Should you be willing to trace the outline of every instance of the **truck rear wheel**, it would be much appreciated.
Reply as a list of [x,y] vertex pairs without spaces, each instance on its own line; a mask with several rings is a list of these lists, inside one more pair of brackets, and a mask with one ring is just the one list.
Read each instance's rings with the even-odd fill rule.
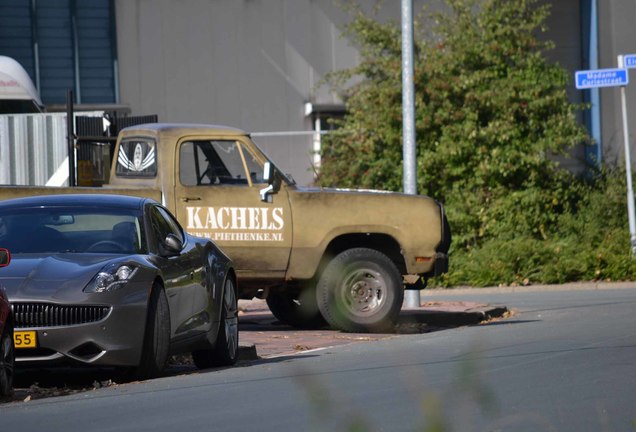
[[323,327],[327,324],[320,311],[316,302],[315,288],[309,286],[304,288],[298,293],[291,293],[283,291],[278,291],[270,292],[266,299],[269,308],[273,315],[280,321],[291,326],[299,328],[318,328]]
[[402,305],[404,293],[401,275],[396,266],[387,256],[376,250],[365,248],[353,248],[342,252],[331,260],[322,273],[317,286],[317,298],[318,306],[324,318],[331,326],[350,332],[374,332],[391,331],[396,322]]

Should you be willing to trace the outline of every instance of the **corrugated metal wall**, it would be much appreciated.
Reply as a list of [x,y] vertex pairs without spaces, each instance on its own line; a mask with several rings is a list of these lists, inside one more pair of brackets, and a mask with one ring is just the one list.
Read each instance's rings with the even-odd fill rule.
[[[62,164],[68,155],[67,146],[66,113],[49,113],[47,114],[30,114],[0,115],[0,184],[23,185],[45,185],[49,179]],[[77,113],[82,116],[102,116],[103,112]]]
[[67,90],[73,88],[77,103],[114,103],[118,102],[116,75],[116,43],[113,0],[0,0],[0,54],[14,58],[25,68],[38,90],[43,103],[47,105],[65,103]]

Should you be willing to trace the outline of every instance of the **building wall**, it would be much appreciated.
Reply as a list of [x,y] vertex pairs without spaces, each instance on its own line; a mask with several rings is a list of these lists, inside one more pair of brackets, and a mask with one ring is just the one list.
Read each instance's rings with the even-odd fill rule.
[[[116,5],[121,103],[130,104],[133,113],[158,113],[160,121],[200,122],[230,125],[252,132],[312,131],[311,119],[304,114],[304,103],[332,104],[339,101],[319,82],[328,72],[356,65],[357,52],[341,34],[342,26],[349,18],[333,0],[117,0]],[[310,184],[313,178],[312,164],[312,135],[266,136],[261,136],[256,140],[272,158],[301,184]],[[381,13],[381,17],[400,19],[400,2],[387,2],[391,4]],[[421,7],[424,2],[418,1],[415,8]]]
[[[622,54],[636,54],[636,1],[630,0],[598,0],[599,16],[599,42],[600,68],[617,68],[617,55]],[[624,140],[621,105],[620,91],[618,87],[601,89],[601,111],[603,156],[605,161],[612,163],[624,163]],[[632,69],[630,73],[630,84],[626,89],[627,110],[628,114],[630,152],[633,156],[636,149],[636,70]]]
[[[316,89],[317,84],[327,71],[351,67],[356,62],[356,53],[341,36],[336,24],[344,20],[344,14],[329,0],[221,0],[212,2],[208,0],[119,0],[116,4],[121,91],[121,102],[129,104],[135,113],[157,113],[161,121],[223,124],[257,132],[312,130],[304,112],[304,103],[312,100],[327,103],[334,103],[334,98],[324,88]],[[311,136],[277,137],[259,139],[268,154],[303,184],[311,182]]]
[[[116,0],[120,93],[120,102],[130,105],[132,112],[138,114],[158,114],[160,121],[198,122],[224,124],[260,133],[257,141],[282,169],[292,174],[301,185],[312,182],[312,137],[307,135],[286,136],[264,133],[282,131],[310,131],[313,125],[303,111],[305,102],[328,104],[338,102],[326,87],[316,87],[327,72],[353,66],[357,60],[357,51],[340,33],[349,16],[332,0]],[[636,2],[623,0],[597,0],[599,9],[600,67],[615,67],[617,52],[635,51],[636,31]],[[572,72],[583,68],[581,10],[584,0],[544,0],[552,3],[552,15],[548,21],[549,30],[545,37],[554,41],[557,47],[548,56]],[[615,160],[620,153],[621,128],[618,89],[601,90],[603,154]],[[576,171],[584,166],[584,146],[577,146],[570,157],[561,159],[564,165]],[[400,2],[385,2],[379,18],[400,20]],[[439,1],[417,0],[413,6],[416,13],[425,4],[438,8]],[[572,86],[568,91],[573,102],[582,102],[582,93]],[[633,101],[636,86],[628,90]]]
[[66,103],[67,90],[74,90],[75,103],[112,103],[117,102],[114,60],[116,56],[114,49],[114,27],[113,18],[114,0],[0,0],[0,55],[6,55],[18,61],[27,72],[38,90],[42,102],[46,105]]
[[[582,43],[581,14],[581,0],[560,0],[556,1],[544,0],[550,4],[550,15],[547,21],[547,32],[540,36],[555,43],[555,48],[547,53],[547,58],[574,74],[574,71],[581,69],[582,61]],[[575,172],[581,172],[585,166],[585,157],[584,144],[574,146],[567,157],[556,157],[562,166]],[[579,103],[583,102],[582,93],[574,88],[574,82],[572,78],[572,84],[568,89],[568,95],[572,102]],[[584,122],[583,112],[578,114],[579,121]]]

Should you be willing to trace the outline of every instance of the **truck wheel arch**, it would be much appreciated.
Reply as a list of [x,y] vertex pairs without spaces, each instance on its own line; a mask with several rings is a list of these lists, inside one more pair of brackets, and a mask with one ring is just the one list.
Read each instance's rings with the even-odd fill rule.
[[315,277],[319,277],[324,269],[334,257],[345,250],[349,249],[362,247],[376,250],[384,254],[391,259],[402,274],[406,274],[406,266],[404,258],[401,252],[401,247],[395,238],[389,235],[381,233],[353,233],[341,235],[331,240],[322,256],[320,263],[317,269]]

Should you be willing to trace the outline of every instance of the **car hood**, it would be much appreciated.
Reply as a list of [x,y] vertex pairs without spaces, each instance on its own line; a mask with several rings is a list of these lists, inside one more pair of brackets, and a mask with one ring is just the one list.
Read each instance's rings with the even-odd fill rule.
[[65,301],[78,298],[78,294],[105,265],[115,260],[121,260],[121,256],[88,254],[58,254],[54,255],[16,254],[12,256],[11,266],[4,268],[0,276],[0,284],[6,288],[7,295],[11,301],[40,300]]

